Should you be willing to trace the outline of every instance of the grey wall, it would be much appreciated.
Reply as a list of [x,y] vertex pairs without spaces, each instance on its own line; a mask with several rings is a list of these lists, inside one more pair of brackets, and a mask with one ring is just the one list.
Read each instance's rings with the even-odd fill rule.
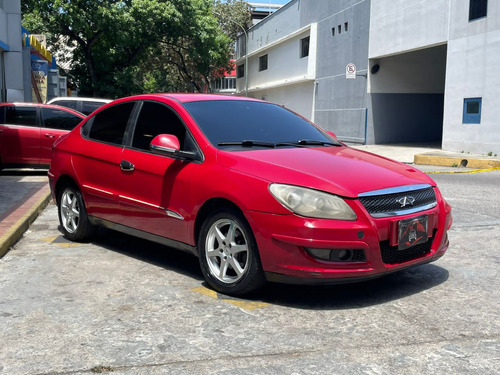
[[[335,132],[339,138],[352,141],[365,142],[365,114],[370,102],[367,93],[367,83],[368,51],[370,12],[370,1],[348,0],[337,1],[325,0],[301,0],[301,25],[306,25],[312,22],[318,22],[317,80],[314,121],[324,128]],[[358,75],[355,80],[346,79],[345,72],[348,63],[353,63],[357,66]],[[335,28],[335,35],[332,37],[332,28]],[[342,33],[337,32],[340,24]],[[349,29],[345,31],[346,21]],[[369,121],[368,128],[372,126]]]

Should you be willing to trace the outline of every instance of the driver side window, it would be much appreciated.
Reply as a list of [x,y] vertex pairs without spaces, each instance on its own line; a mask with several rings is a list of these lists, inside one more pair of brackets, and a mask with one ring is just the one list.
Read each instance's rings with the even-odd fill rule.
[[180,149],[184,151],[195,151],[194,143],[186,128],[175,112],[164,105],[159,103],[148,101],[144,101],[136,123],[132,140],[132,147],[138,149],[149,151],[150,144],[154,137],[160,134],[169,134],[174,135],[179,139]]

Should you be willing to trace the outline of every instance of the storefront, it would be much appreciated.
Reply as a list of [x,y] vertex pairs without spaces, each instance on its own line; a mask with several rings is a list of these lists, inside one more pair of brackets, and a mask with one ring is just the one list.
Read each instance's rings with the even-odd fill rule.
[[52,55],[40,41],[33,35],[28,33],[26,29],[23,28],[23,46],[29,48],[30,56],[30,78],[31,84],[32,102],[45,103],[48,99],[48,90],[49,72],[57,68],[55,61]]

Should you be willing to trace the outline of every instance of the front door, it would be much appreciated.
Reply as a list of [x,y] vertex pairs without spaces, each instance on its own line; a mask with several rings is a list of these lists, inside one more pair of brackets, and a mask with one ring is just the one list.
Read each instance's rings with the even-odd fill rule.
[[187,228],[185,217],[190,210],[190,179],[194,169],[199,168],[199,163],[180,160],[166,156],[155,154],[149,150],[149,144],[154,137],[159,134],[171,134],[178,137],[182,150],[197,152],[193,139],[180,119],[174,111],[164,104],[152,101],[144,101],[132,134],[130,146],[123,150],[122,158],[122,164],[129,166],[129,170],[122,170],[120,202],[122,212],[123,224],[144,231],[185,243],[189,243],[187,236]]

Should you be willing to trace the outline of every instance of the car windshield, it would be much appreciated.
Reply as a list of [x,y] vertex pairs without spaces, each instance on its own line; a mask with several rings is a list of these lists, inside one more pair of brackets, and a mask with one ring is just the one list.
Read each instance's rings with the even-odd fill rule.
[[199,101],[184,103],[185,107],[209,140],[215,147],[227,149],[289,147],[325,146],[337,146],[341,144],[329,137],[303,118],[284,108],[272,103],[237,100],[215,100],[213,101]]

